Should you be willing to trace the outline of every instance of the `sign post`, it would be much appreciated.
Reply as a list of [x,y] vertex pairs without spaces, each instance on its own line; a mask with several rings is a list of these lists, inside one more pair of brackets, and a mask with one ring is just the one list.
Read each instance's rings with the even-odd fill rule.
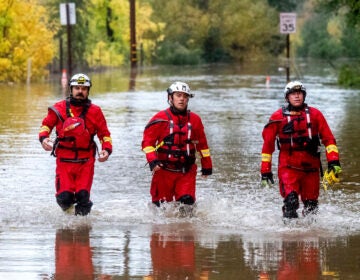
[[287,78],[287,82],[291,81],[290,80],[290,34],[296,32],[296,13],[280,13],[280,33],[282,34],[286,34],[287,63],[286,68]]
[[76,24],[76,20],[75,3],[61,3],[60,6],[60,19],[61,25],[66,25],[67,27],[67,33],[68,59],[68,74],[71,78],[72,67],[71,50],[71,25],[75,25]]

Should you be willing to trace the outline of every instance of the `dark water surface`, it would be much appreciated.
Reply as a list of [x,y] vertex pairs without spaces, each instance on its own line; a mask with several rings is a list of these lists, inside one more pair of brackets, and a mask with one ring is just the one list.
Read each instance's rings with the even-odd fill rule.
[[[135,77],[122,70],[90,75],[94,85],[90,93],[92,101],[103,108],[113,137],[114,151],[108,162],[97,163],[92,193],[93,211],[89,217],[78,217],[63,213],[56,204],[54,196],[54,179],[55,159],[42,149],[37,139],[38,130],[48,107],[65,95],[58,81],[25,85],[0,85],[0,279],[227,279],[360,279],[360,168],[360,95],[358,90],[349,90],[338,87],[332,70],[325,65],[303,63],[298,70],[308,90],[307,102],[323,112],[337,139],[343,170],[342,182],[328,191],[320,190],[320,212],[315,221],[303,218],[289,225],[284,225],[281,219],[282,200],[276,187],[262,190],[259,185],[259,171],[262,140],[261,132],[271,113],[283,104],[284,72],[279,71],[276,62],[264,65],[242,66],[211,66],[176,68],[152,68],[139,71]],[[149,187],[151,175],[140,147],[144,125],[154,113],[167,107],[165,90],[175,79],[188,82],[196,97],[190,100],[190,109],[200,114],[204,123],[214,163],[214,174],[204,181],[199,175],[195,216],[191,218],[179,218],[175,207],[167,204],[164,210],[153,209],[150,202]],[[265,85],[267,75],[271,76],[269,87]]]

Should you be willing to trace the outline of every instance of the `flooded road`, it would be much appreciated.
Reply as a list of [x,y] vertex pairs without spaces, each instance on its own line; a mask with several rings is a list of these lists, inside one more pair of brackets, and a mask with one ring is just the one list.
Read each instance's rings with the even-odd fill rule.
[[[282,203],[277,186],[269,189],[260,188],[259,170],[262,141],[261,132],[271,113],[283,104],[283,89],[285,85],[285,72],[278,72],[278,64],[265,67],[205,66],[197,67],[144,69],[133,76],[124,70],[90,75],[94,84],[89,95],[94,103],[102,107],[112,134],[114,151],[107,163],[97,163],[91,196],[94,206],[89,217],[79,217],[63,213],[55,202],[54,191],[55,159],[42,149],[37,139],[38,130],[48,107],[66,95],[58,81],[29,85],[0,85],[0,279],[227,279],[358,279],[360,272],[360,165],[360,91],[343,89],[336,85],[336,78],[327,66],[303,64],[299,70],[308,92],[306,103],[320,109],[325,116],[337,139],[343,170],[342,182],[325,192],[322,188],[319,200],[320,212],[315,221],[303,219],[289,225],[283,225],[281,209]],[[154,209],[150,202],[149,188],[151,175],[140,147],[144,126],[153,114],[167,107],[166,88],[175,80],[187,81],[195,94],[188,107],[202,117],[214,163],[214,174],[204,181],[199,175],[197,186],[197,206],[193,218],[178,218],[174,207],[168,204],[165,210]],[[270,86],[265,86],[266,76],[270,76]],[[276,175],[276,163],[273,170]]]

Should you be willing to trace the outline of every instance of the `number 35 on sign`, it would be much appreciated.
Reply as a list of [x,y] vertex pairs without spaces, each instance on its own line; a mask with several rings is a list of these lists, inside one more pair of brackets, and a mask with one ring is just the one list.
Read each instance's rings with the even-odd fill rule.
[[280,33],[282,34],[286,34],[295,33],[296,31],[296,13],[280,13]]

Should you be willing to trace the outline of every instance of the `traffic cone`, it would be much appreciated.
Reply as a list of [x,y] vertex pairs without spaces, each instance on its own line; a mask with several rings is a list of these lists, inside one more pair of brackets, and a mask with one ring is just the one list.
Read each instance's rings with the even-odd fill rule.
[[266,83],[266,88],[269,88],[270,86],[270,76],[266,76],[266,81],[265,85]]
[[67,73],[66,69],[63,69],[62,71],[62,75],[61,82],[63,88],[64,86],[64,89],[67,85]]

